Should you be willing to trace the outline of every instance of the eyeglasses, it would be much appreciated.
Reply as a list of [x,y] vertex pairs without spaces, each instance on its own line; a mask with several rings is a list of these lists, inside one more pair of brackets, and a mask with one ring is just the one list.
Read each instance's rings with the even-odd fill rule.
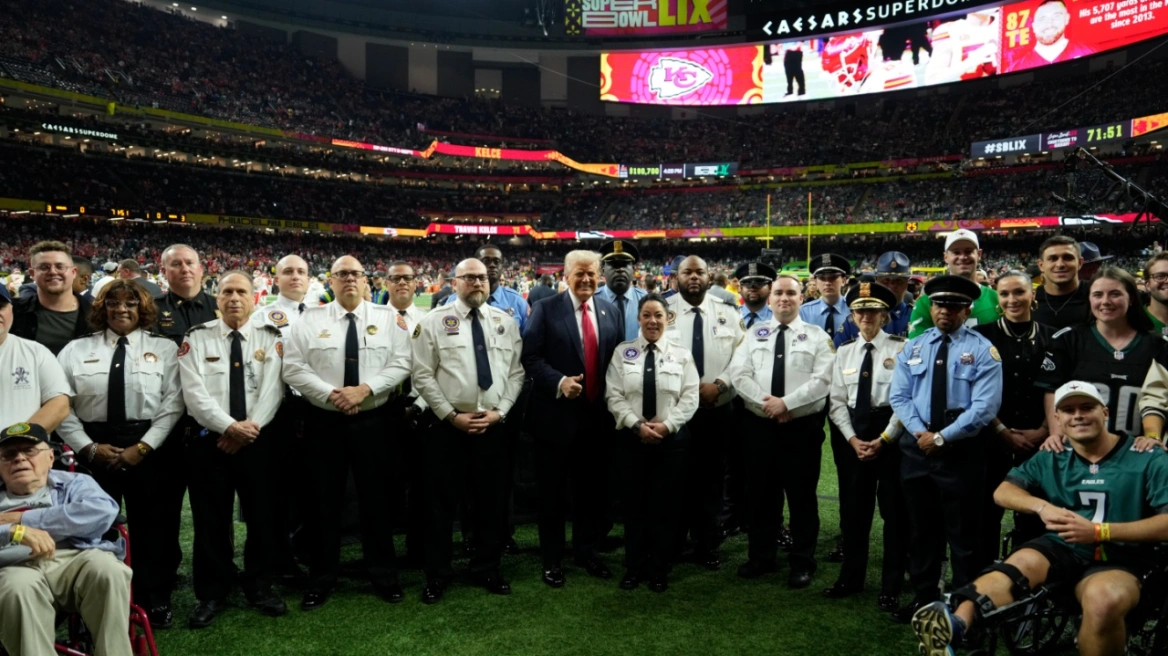
[[468,284],[486,284],[490,281],[487,275],[481,275],[466,274],[459,276],[455,276],[459,279]]
[[388,278],[388,280],[394,284],[415,282],[416,277],[412,275],[395,275]]
[[1168,273],[1156,273],[1148,275],[1148,278],[1152,281],[1158,283],[1163,283],[1168,281]]
[[119,309],[123,308],[131,310],[136,310],[140,305],[140,301],[136,300],[129,300],[125,301],[119,300],[107,300],[105,303],[105,307],[109,309]]
[[363,271],[343,270],[341,271],[336,271],[332,273],[332,277],[342,279],[357,279],[365,275]]
[[35,267],[36,271],[43,273],[47,273],[53,271],[64,272],[71,268],[72,265],[61,263],[52,264],[46,263]]
[[9,463],[15,462],[18,456],[22,456],[27,460],[31,460],[35,458],[38,453],[51,450],[47,448],[40,448],[35,446],[19,449],[13,449],[0,453],[0,462]]

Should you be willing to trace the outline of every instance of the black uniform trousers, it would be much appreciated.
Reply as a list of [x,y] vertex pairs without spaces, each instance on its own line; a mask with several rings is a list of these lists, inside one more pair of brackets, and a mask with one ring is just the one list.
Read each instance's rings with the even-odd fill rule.
[[617,431],[616,474],[620,486],[624,509],[626,568],[649,578],[663,576],[668,573],[675,545],[674,541],[682,510],[683,491],[685,486],[687,451],[693,435],[687,436],[688,428],[684,427],[678,434],[668,436],[659,444],[644,444],[632,430]]
[[276,435],[265,428],[258,439],[232,455],[216,447],[221,434],[210,432],[187,440],[186,451],[189,479],[189,494],[194,530],[193,557],[193,581],[196,598],[202,601],[224,601],[237,580],[234,559],[234,501],[237,492],[247,527],[247,536],[244,548],[244,569],[239,575],[239,582],[246,594],[253,594],[269,587],[274,533],[273,499],[281,495],[270,483],[271,458],[277,446]]
[[602,537],[609,511],[609,472],[611,467],[612,431],[611,416],[598,409],[580,414],[575,438],[569,443],[554,442],[540,435],[535,435],[536,475],[539,492],[538,529],[543,568],[560,566],[565,554],[565,525],[568,512],[568,482],[572,492],[572,542],[575,559],[579,560],[595,558],[599,541]]
[[915,601],[930,602],[939,599],[942,567],[948,543],[952,572],[952,583],[955,588],[970,582],[981,570],[978,564],[978,545],[981,539],[985,457],[984,446],[976,436],[957,443],[950,443],[926,457],[916,444],[916,438],[910,434],[901,435],[901,466],[902,486],[906,499],[911,539],[909,551],[910,561],[910,582]]
[[394,449],[402,459],[401,472],[405,485],[397,486],[398,496],[393,500],[394,516],[399,524],[404,520],[405,530],[405,546],[408,560],[414,565],[422,563],[424,558],[427,521],[429,510],[426,491],[425,448],[429,429],[435,420],[433,413],[428,411],[415,412],[416,425],[412,426],[406,422],[405,413],[416,399],[408,397],[402,397],[388,403],[388,422],[392,426],[390,439],[395,443]]
[[781,520],[781,491],[785,493],[790,516],[789,523],[793,544],[787,557],[792,571],[814,572],[817,566],[814,556],[820,525],[816,492],[820,474],[825,414],[820,412],[784,423],[752,414],[745,437],[745,452],[748,472],[747,495],[751,504],[748,556],[751,561],[767,563],[775,561]]
[[474,530],[476,548],[469,565],[471,575],[483,576],[498,573],[506,527],[506,479],[511,473],[507,467],[508,437],[505,424],[492,426],[483,434],[470,435],[457,429],[448,421],[437,423],[427,437],[425,445],[425,473],[429,513],[426,533],[425,572],[428,581],[449,580],[453,575],[453,524],[460,501],[468,491],[470,522]]
[[721,540],[719,523],[723,500],[726,440],[727,433],[733,429],[734,416],[732,406],[728,403],[718,407],[699,408],[688,424],[689,444],[682,504],[682,519],[680,523],[677,544],[677,552],[684,548],[687,533],[693,540],[695,553],[712,553],[719,548]]
[[[182,555],[179,538],[185,481],[182,444],[185,433],[184,421],[180,420],[178,425],[159,448],[151,452],[135,467],[124,472],[95,467],[89,469],[97,482],[118,504],[125,502],[128,529],[132,542],[133,592],[135,603],[147,609],[170,604],[177,571]],[[122,448],[134,448],[152,424],[148,421],[137,421],[119,425],[96,422],[83,423],[86,432],[94,442]]]
[[[845,518],[848,513],[852,498],[851,486],[849,482],[854,478],[854,470],[859,461],[854,451],[847,441],[848,436],[844,436],[833,422],[828,421],[830,434],[830,442],[833,459],[836,469],[839,500],[839,536],[838,541],[841,545],[846,541]],[[832,403],[829,398],[828,404]]]
[[[296,550],[293,545],[293,536],[298,533],[305,516],[304,510],[308,502],[309,487],[304,484],[306,477],[303,434],[305,417],[311,406],[307,401],[288,391],[274,419],[264,430],[264,438],[272,443],[268,451],[269,464],[268,479],[275,492],[271,497],[271,519],[269,523],[272,533],[272,572],[290,571],[296,564]],[[303,544],[306,535],[297,539]]]
[[310,456],[314,475],[308,478],[314,494],[304,523],[309,536],[309,575],[308,590],[327,594],[335,585],[339,575],[341,532],[336,518],[342,512],[348,475],[351,469],[356,488],[364,562],[369,578],[375,586],[386,586],[398,583],[393,537],[392,502],[401,483],[400,460],[393,452],[391,439],[387,436],[388,418],[386,406],[352,416],[312,407],[306,419],[306,436],[316,445]]
[[[877,504],[884,523],[882,537],[883,554],[881,576],[881,593],[895,596],[901,592],[907,563],[906,507],[900,479],[900,454],[897,444],[883,444],[879,455],[874,460],[860,461],[851,445],[846,446],[852,453],[852,461],[846,485],[852,502],[847,506],[848,513],[842,517],[844,528],[844,556],[839,581],[849,586],[862,587],[865,581],[870,553],[870,535]],[[879,440],[892,415],[891,407],[872,409],[868,428],[856,437],[865,441]]]

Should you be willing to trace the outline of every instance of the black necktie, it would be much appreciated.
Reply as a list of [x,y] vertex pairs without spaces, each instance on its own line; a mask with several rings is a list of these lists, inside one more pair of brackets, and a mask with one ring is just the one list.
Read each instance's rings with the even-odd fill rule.
[[625,317],[628,299],[623,296],[617,296],[616,300],[621,316]]
[[865,352],[860,369],[860,376],[857,393],[853,426],[858,435],[862,440],[869,424],[871,410],[871,397],[873,366],[872,350],[876,347],[871,343],[865,343],[863,347]]
[[481,390],[487,390],[493,385],[493,379],[489,363],[484,333],[479,318],[479,310],[476,308],[471,310],[472,320],[472,336],[475,353],[475,357],[478,385]]
[[655,344],[648,344],[643,379],[643,393],[642,414],[646,421],[651,421],[656,415],[657,402],[655,372]]
[[694,309],[693,331],[691,352],[700,378],[704,376],[704,325],[699,307]]
[[359,348],[355,314],[350,312],[346,314],[349,324],[347,331],[345,347],[344,387],[355,387],[360,385],[359,364]]
[[830,338],[834,341],[835,333],[835,321],[836,307],[828,305],[828,314],[825,323],[825,330]]
[[107,424],[124,424],[127,418],[126,414],[125,393],[125,361],[127,338],[123,336],[119,337],[109,373],[109,384],[107,396]]
[[785,332],[789,329],[787,325],[780,324],[776,333],[775,356],[772,372],[771,397],[782,398],[785,394]]
[[243,421],[247,419],[247,409],[245,383],[244,366],[241,336],[238,331],[232,331],[231,336],[232,340],[230,358],[231,365],[229,381],[229,395],[230,415],[237,421]]
[[747,316],[748,322],[747,320],[746,326],[748,329],[752,327],[758,318],[758,313],[752,312]]
[[298,314],[302,314],[304,311],[306,306],[302,301],[298,306]]
[[936,432],[945,426],[945,414],[948,406],[947,397],[947,361],[950,337],[946,334],[936,355],[932,381],[930,412],[930,432]]

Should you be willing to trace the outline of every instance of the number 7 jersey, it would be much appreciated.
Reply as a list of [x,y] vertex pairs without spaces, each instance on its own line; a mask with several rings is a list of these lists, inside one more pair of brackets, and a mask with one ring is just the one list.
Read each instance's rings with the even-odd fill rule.
[[1134,435],[1142,435],[1142,420],[1138,402],[1141,390],[1153,361],[1168,365],[1168,341],[1156,334],[1139,332],[1124,349],[1116,350],[1105,341],[1093,325],[1081,325],[1062,329],[1053,335],[1034,384],[1052,393],[1065,383],[1074,380],[1092,383],[1098,389],[1109,411],[1108,430],[1112,432],[1125,432]]
[[[1096,463],[1090,463],[1070,447],[1059,454],[1042,451],[1009,472],[1005,480],[1056,506],[1070,510],[1095,523],[1119,523],[1132,522],[1168,512],[1168,454],[1157,448],[1141,454],[1133,450],[1134,438],[1121,432],[1119,441],[1113,450]],[[1086,559],[1105,560],[1136,564],[1151,553],[1152,543],[1105,543],[1100,551],[1095,544],[1067,544]],[[1048,532],[1047,537],[1065,543],[1056,533]]]

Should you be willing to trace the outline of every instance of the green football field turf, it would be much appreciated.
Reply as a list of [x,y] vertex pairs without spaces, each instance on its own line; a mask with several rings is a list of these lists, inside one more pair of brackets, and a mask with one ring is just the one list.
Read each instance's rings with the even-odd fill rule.
[[[424,578],[419,570],[405,570],[401,578],[408,598],[396,606],[378,600],[364,581],[344,579],[326,606],[306,614],[298,609],[299,595],[294,589],[282,591],[291,611],[282,618],[269,618],[247,608],[238,591],[212,627],[198,631],[186,629],[186,620],[196,601],[188,584],[175,594],[175,628],[158,632],[157,640],[161,655],[305,655],[320,656],[360,654],[523,656],[742,655],[872,656],[917,654],[917,644],[909,627],[895,624],[877,608],[879,543],[874,543],[866,593],[839,602],[825,599],[821,591],[835,580],[840,565],[822,562],[811,588],[794,592],[786,587],[786,565],[776,574],[752,582],[736,578],[735,569],[746,559],[747,537],[735,535],[723,547],[723,570],[711,573],[687,563],[675,567],[667,593],[656,594],[643,587],[628,593],[618,588],[623,550],[604,556],[617,577],[610,581],[595,580],[568,563],[565,588],[554,590],[542,584],[535,526],[521,526],[516,537],[524,553],[504,558],[503,573],[512,583],[513,595],[501,598],[461,582],[455,584],[440,604],[425,607],[418,598]],[[833,545],[838,520],[837,485],[829,447],[825,443],[820,492],[821,535],[817,553],[821,558]],[[188,508],[183,515],[184,574],[190,576],[191,524]],[[237,560],[241,563],[245,527],[237,523]],[[345,560],[360,558],[359,546],[345,547]],[[879,519],[872,533],[879,536]]]

